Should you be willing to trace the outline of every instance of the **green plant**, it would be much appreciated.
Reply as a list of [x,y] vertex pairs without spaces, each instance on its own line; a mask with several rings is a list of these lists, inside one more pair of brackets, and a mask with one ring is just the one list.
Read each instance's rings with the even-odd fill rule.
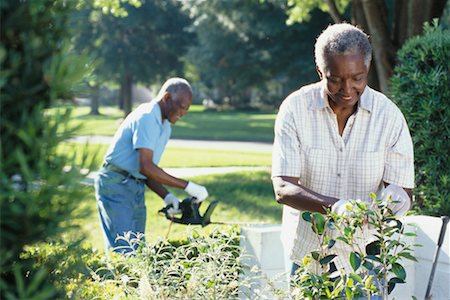
[[239,248],[239,237],[235,229],[227,231],[215,231],[206,236],[201,236],[193,231],[188,238],[181,240],[159,240],[153,244],[145,242],[142,235],[127,234],[121,238],[127,241],[131,249],[137,249],[124,256],[113,252],[106,256],[92,250],[88,247],[77,244],[70,246],[66,244],[48,244],[42,243],[33,247],[27,247],[24,258],[34,258],[37,267],[45,267],[53,270],[51,276],[58,286],[65,289],[66,297],[70,299],[105,299],[115,297],[130,299],[226,299],[237,298],[239,286],[246,281],[239,281],[239,275],[242,269],[240,265],[242,254]]
[[[349,215],[341,216],[330,212],[325,216],[319,213],[303,212],[302,217],[305,221],[309,222],[321,245],[321,249],[316,249],[304,258],[294,281],[294,297],[301,299],[354,299],[376,295],[381,296],[382,299],[387,299],[397,284],[406,282],[406,272],[401,263],[403,259],[416,260],[413,256],[411,246],[400,239],[403,233],[404,227],[402,223],[392,215],[392,211],[388,207],[386,201],[376,199],[376,195],[372,194],[373,203],[370,207],[362,201],[351,201],[347,208]],[[350,267],[351,271],[343,269],[330,273],[329,264],[339,256],[335,246],[342,243],[351,248],[350,256],[344,258]],[[371,236],[372,240],[366,245],[365,238]],[[414,235],[411,233],[404,233],[406,235]]]
[[436,20],[431,24],[426,23],[424,27],[424,34],[410,39],[404,45],[398,52],[397,57],[398,62],[392,78],[392,97],[402,110],[408,122],[414,144],[416,177],[415,178],[416,187],[414,191],[416,199],[414,207],[419,213],[436,216],[445,215],[450,215],[450,179],[448,171],[450,166],[450,72],[450,61],[448,57],[450,50],[450,30],[441,28]]
[[1,20],[0,71],[1,114],[0,121],[0,223],[1,227],[0,244],[0,298],[5,299],[29,298],[42,299],[58,297],[58,292],[47,279],[49,270],[45,268],[33,269],[33,261],[19,257],[24,247],[43,240],[52,240],[73,225],[68,215],[75,217],[79,196],[79,183],[82,177],[79,167],[66,168],[67,158],[56,153],[56,145],[69,136],[74,129],[67,126],[70,113],[66,111],[52,116],[45,114],[44,109],[57,99],[70,98],[72,90],[85,74],[87,61],[84,56],[71,52],[67,27],[68,16],[75,9],[76,1],[51,1],[31,0],[29,1],[2,1],[0,5]]

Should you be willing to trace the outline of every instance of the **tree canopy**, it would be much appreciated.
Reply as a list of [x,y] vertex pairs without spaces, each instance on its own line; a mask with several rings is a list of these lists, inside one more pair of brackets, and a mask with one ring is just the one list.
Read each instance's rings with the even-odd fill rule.
[[313,12],[315,17],[309,24],[296,24],[288,27],[285,21],[287,17],[284,4],[278,1],[268,1],[262,2],[258,0],[244,1],[211,1],[191,0],[184,2],[184,6],[189,12],[190,16],[193,20],[191,29],[198,37],[197,42],[190,47],[188,58],[196,67],[200,75],[200,79],[209,89],[211,98],[219,102],[223,99],[228,99],[233,106],[248,107],[252,98],[259,97],[263,102],[276,103],[290,91],[302,84],[313,81],[316,77],[313,54],[313,46],[315,37],[326,24],[331,21],[324,13],[317,11]]
[[142,1],[138,7],[131,4],[121,4],[126,16],[118,16],[103,13],[88,4],[76,14],[74,19],[77,36],[77,48],[82,49],[88,49],[99,62],[96,73],[103,81],[114,81],[121,84],[121,97],[124,101],[125,115],[131,111],[131,87],[134,81],[147,84],[162,81],[168,76],[172,76],[181,73],[183,69],[183,63],[182,58],[192,38],[192,34],[184,30],[191,20],[181,11],[178,1],[159,1]]
[[[329,0],[325,1],[317,0],[290,0],[288,10],[289,16],[288,23],[303,22],[311,20],[311,13],[313,9],[318,8],[329,13],[335,23],[346,21],[359,26],[370,35],[373,48],[374,60],[373,64],[371,82],[373,86],[387,92],[389,88],[388,80],[392,76],[395,63],[395,56],[397,51],[404,43],[409,38],[421,34],[423,29],[423,24],[430,21],[435,18],[440,18],[448,1],[446,0],[365,0]],[[350,19],[344,13],[348,9],[352,10]]]

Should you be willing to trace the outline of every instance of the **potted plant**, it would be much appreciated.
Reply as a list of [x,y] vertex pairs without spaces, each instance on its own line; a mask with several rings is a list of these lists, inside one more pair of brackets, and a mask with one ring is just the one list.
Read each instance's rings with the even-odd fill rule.
[[[390,210],[385,200],[376,199],[376,195],[372,193],[371,197],[373,201],[370,205],[360,200],[352,200],[346,207],[348,215],[343,216],[327,211],[327,216],[319,213],[303,212],[302,219],[309,222],[320,243],[321,247],[305,256],[293,280],[292,295],[294,299],[357,299],[362,296],[369,299],[373,296],[378,296],[382,299],[389,299],[389,295],[394,289],[397,284],[404,283],[406,279],[406,272],[402,264],[403,259],[416,261],[412,247],[400,238],[404,235],[413,237],[414,233],[404,233],[404,225]],[[340,242],[351,248],[350,256],[344,258],[348,263],[350,271],[342,269],[331,273],[328,265],[338,257],[336,247]],[[365,239],[370,236],[369,240]]]

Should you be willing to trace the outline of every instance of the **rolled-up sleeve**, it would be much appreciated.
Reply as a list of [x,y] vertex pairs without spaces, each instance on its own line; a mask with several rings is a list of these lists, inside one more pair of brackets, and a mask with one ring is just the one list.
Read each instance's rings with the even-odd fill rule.
[[385,167],[383,179],[386,182],[390,184],[396,184],[405,188],[414,188],[414,156],[412,139],[405,119],[399,111],[399,116],[396,121],[391,135],[390,142],[386,150],[385,157]]

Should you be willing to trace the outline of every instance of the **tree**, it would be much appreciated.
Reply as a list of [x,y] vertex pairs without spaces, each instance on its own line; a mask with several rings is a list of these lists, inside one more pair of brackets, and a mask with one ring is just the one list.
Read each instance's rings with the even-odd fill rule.
[[65,169],[66,164],[70,163],[66,157],[57,152],[56,145],[72,134],[66,127],[69,114],[51,115],[45,111],[51,104],[72,97],[74,88],[88,72],[88,60],[84,57],[74,53],[69,45],[68,17],[75,8],[75,1],[32,0],[22,1],[9,0],[0,2],[1,31],[0,58],[1,65],[0,80],[1,105],[0,130],[0,223],[1,227],[0,242],[0,298],[5,299],[39,299],[60,298],[56,291],[46,279],[49,271],[44,268],[37,270],[33,268],[33,262],[20,257],[25,245],[32,245],[37,242],[55,239],[71,225],[69,220],[75,217],[74,211],[79,205],[81,175],[77,168]]
[[183,2],[193,20],[191,30],[198,36],[198,42],[190,48],[188,58],[199,72],[201,80],[215,94],[212,98],[220,103],[225,99],[229,99],[230,104],[235,107],[249,107],[251,98],[257,92],[262,100],[271,104],[281,101],[286,94],[300,85],[316,79],[312,44],[320,29],[329,21],[327,15],[319,11],[313,12],[316,17],[310,24],[297,24],[293,26],[287,26],[285,22],[286,16],[284,4],[279,1],[266,1],[262,3],[258,0],[244,1],[213,1],[191,0]]
[[[389,78],[392,76],[395,63],[395,54],[408,38],[421,34],[424,22],[430,21],[435,18],[440,18],[448,0],[330,0],[325,1],[315,0],[292,0],[288,10],[290,23],[297,22],[302,22],[310,20],[310,13],[312,9],[318,8],[329,13],[335,23],[339,23],[343,21],[351,21],[351,23],[359,26],[370,35],[373,48],[373,67],[370,72],[377,72],[371,79],[371,86],[378,88],[383,92],[387,92],[389,87]],[[349,20],[344,14],[347,7],[351,7],[351,19]]]
[[159,1],[142,1],[140,6],[125,4],[121,6],[126,12],[125,16],[116,16],[104,13],[87,4],[76,16],[75,21],[78,21],[78,31],[76,42],[78,49],[87,49],[98,61],[96,72],[99,81],[112,81],[120,84],[120,94],[123,101],[123,107],[126,116],[132,109],[131,96],[133,82],[153,83],[157,81],[162,81],[168,76],[179,74],[183,68],[182,58],[193,36],[184,29],[189,23],[189,18],[181,12],[178,1],[173,0],[169,1],[157,0]]

